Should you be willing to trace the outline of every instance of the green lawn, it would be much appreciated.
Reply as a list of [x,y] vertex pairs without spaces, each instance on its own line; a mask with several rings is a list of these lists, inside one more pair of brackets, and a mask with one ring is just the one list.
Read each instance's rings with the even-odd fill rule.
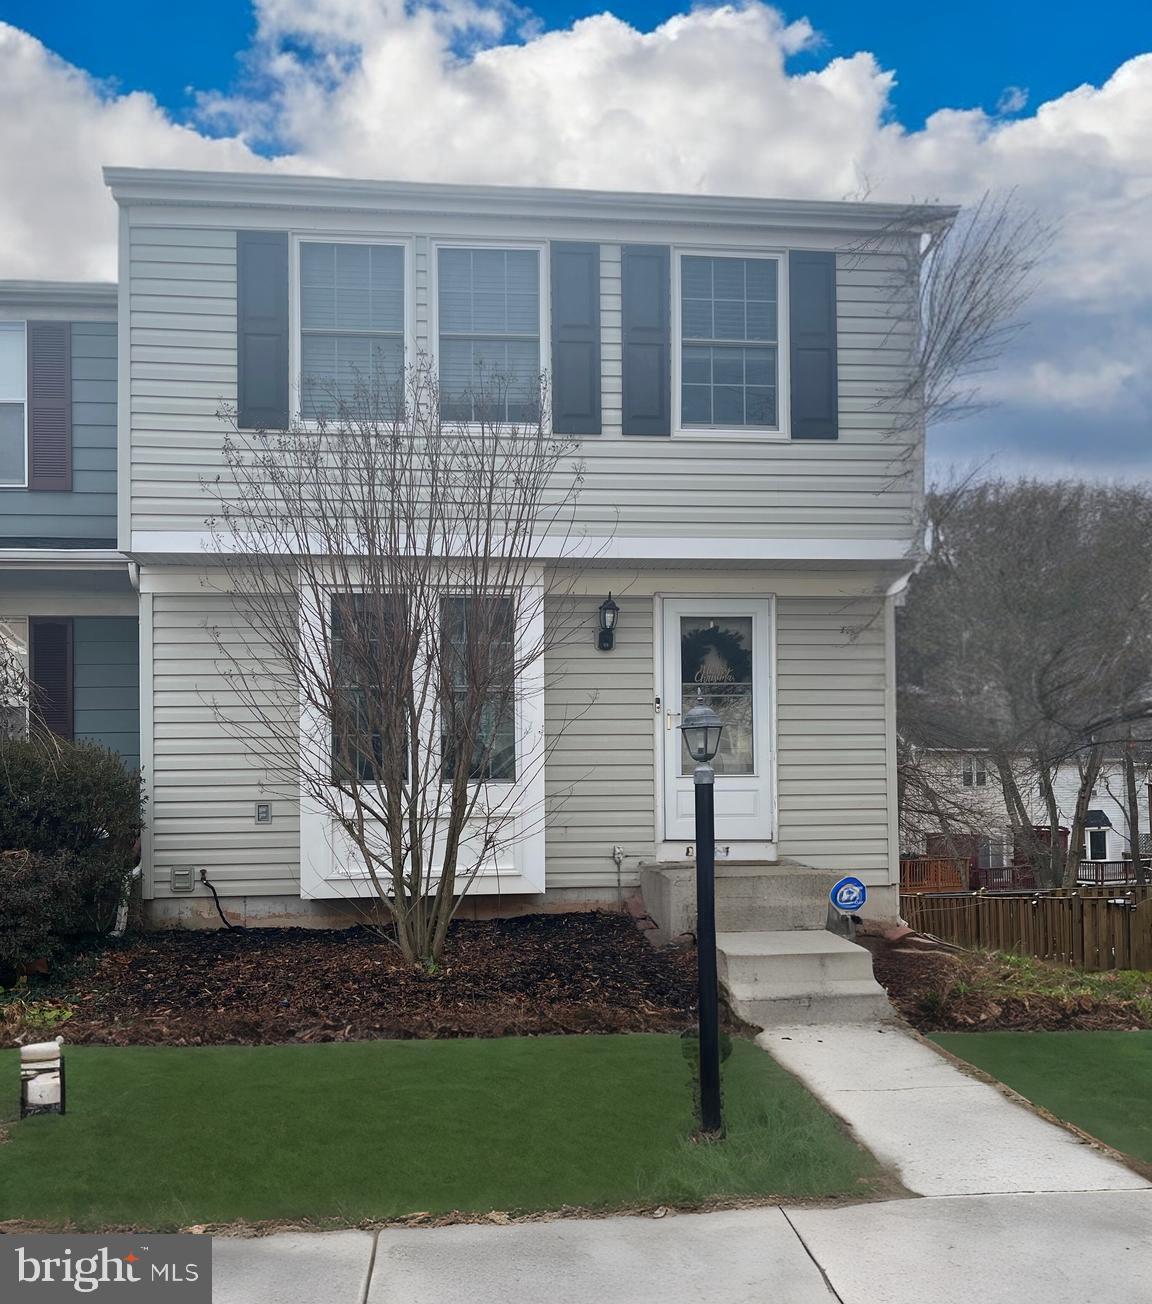
[[[44,1220],[86,1227],[122,1223],[152,1229],[237,1219],[357,1220],[456,1210],[518,1210],[700,1201],[712,1197],[867,1193],[881,1172],[804,1089],[750,1042],[736,1042],[723,1073],[728,1139],[712,1146],[693,1143],[689,1073],[679,1037],[667,1035],[623,1035],[234,1047],[68,1047],[68,1115],[12,1122],[0,1151],[0,1219]],[[17,1077],[16,1052],[0,1052],[0,1082],[11,1101]]]
[[1038,1105],[1139,1161],[1152,1164],[1152,1031],[936,1033],[932,1039],[953,1054],[982,1069]]

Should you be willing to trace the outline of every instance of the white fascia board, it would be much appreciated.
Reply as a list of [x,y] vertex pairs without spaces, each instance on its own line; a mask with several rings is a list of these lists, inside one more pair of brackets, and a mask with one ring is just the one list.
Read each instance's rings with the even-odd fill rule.
[[125,205],[229,206],[402,213],[424,217],[465,213],[471,216],[578,218],[646,222],[679,222],[695,225],[769,228],[781,226],[831,230],[858,234],[881,231],[897,223],[915,231],[951,221],[959,210],[952,206],[815,201],[499,186],[364,180],[266,173],[233,173],[105,167],[104,178],[118,204]]
[[69,570],[74,569],[127,571],[131,560],[124,554],[116,550],[102,549],[0,548],[0,568]]
[[[533,553],[542,560],[561,560],[569,563],[619,561],[665,561],[669,564],[724,561],[906,562],[914,565],[918,544],[907,538],[755,538],[687,536],[587,536],[541,540]],[[193,555],[210,557],[219,552],[219,543],[210,533],[195,531],[133,531],[130,553],[138,561]]]
[[115,321],[117,312],[117,285],[113,282],[80,282],[25,280],[0,280],[0,316],[28,319],[58,317],[61,312],[67,312],[74,320],[98,320]]

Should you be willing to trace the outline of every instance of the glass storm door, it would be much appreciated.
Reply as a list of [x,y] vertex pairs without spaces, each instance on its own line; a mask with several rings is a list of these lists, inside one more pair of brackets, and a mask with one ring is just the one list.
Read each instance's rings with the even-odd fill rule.
[[691,844],[694,840],[693,764],[678,729],[683,715],[699,699],[713,708],[724,722],[720,748],[713,764],[716,774],[716,834],[719,842],[772,841],[772,816],[770,652],[770,603],[767,599],[725,600],[674,599],[664,601],[664,840]]

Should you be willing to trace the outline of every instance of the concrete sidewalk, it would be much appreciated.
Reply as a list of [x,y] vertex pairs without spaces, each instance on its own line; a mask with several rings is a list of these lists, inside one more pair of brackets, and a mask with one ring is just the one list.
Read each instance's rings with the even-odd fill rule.
[[1152,1304],[1152,1189],[1137,1174],[963,1072],[915,1038],[891,1026],[775,1029],[758,1040],[850,1124],[864,1144],[899,1171],[905,1186],[924,1197],[822,1209],[786,1206],[655,1218],[572,1219],[533,1223],[215,1240],[215,1304],[614,1304],[1005,1304]]
[[578,1304],[927,1304],[1152,1304],[1152,1190],[1145,1191],[946,1197],[887,1202],[832,1209],[773,1208],[651,1218],[569,1220],[501,1226],[465,1225],[438,1229],[272,1236],[257,1240],[218,1239],[215,1244],[215,1304]]

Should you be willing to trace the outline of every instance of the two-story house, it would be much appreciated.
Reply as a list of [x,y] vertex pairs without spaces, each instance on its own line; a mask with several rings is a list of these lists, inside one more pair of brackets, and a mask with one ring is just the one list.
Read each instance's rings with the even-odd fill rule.
[[[0,634],[13,650],[33,688],[36,710],[47,726],[62,737],[93,740],[117,752],[132,769],[139,764],[139,644],[136,594],[129,560],[117,549],[117,292],[115,284],[0,281]],[[12,702],[7,709],[26,712],[27,702]]]
[[[597,559],[573,581],[587,634],[536,691],[545,725],[579,709],[582,726],[559,737],[538,780],[548,816],[495,877],[483,875],[472,890],[507,907],[615,900],[638,886],[644,867],[682,864],[692,856],[691,768],[676,726],[718,657],[738,713],[717,779],[718,839],[724,864],[766,866],[785,861],[858,875],[871,887],[870,911],[894,915],[899,874],[892,607],[919,549],[923,432],[884,403],[908,378],[915,330],[893,298],[912,241],[903,210],[882,205],[649,195],[108,168],[105,176],[120,209],[118,309],[105,288],[83,313],[52,307],[72,333],[73,500],[86,485],[89,377],[107,363],[99,415],[110,422],[112,357],[118,378],[116,525],[88,526],[60,495],[27,484],[8,495],[22,525],[13,543],[66,547],[41,520],[60,513],[117,571],[90,570],[59,602],[45,597],[52,574],[4,572],[29,598],[6,597],[5,616],[71,619],[74,673],[84,664],[84,617],[114,584],[107,615],[130,619],[139,593],[140,754],[149,800],[142,887],[155,922],[210,917],[207,877],[226,909],[247,920],[323,921],[368,885],[348,871],[321,813],[277,783],[269,759],[226,728],[235,701],[212,632],[225,607],[212,573],[204,482],[222,469],[226,405],[245,427],[285,428],[310,380],[368,339],[397,359],[431,358],[445,387],[479,341],[521,372],[552,375],[555,429],[579,439],[585,477],[576,521]],[[620,607],[612,650],[598,648],[598,612],[609,593]],[[363,296],[339,291],[369,274],[383,289],[366,315]],[[46,315],[5,298],[13,322]],[[103,504],[112,499],[106,451]]]

